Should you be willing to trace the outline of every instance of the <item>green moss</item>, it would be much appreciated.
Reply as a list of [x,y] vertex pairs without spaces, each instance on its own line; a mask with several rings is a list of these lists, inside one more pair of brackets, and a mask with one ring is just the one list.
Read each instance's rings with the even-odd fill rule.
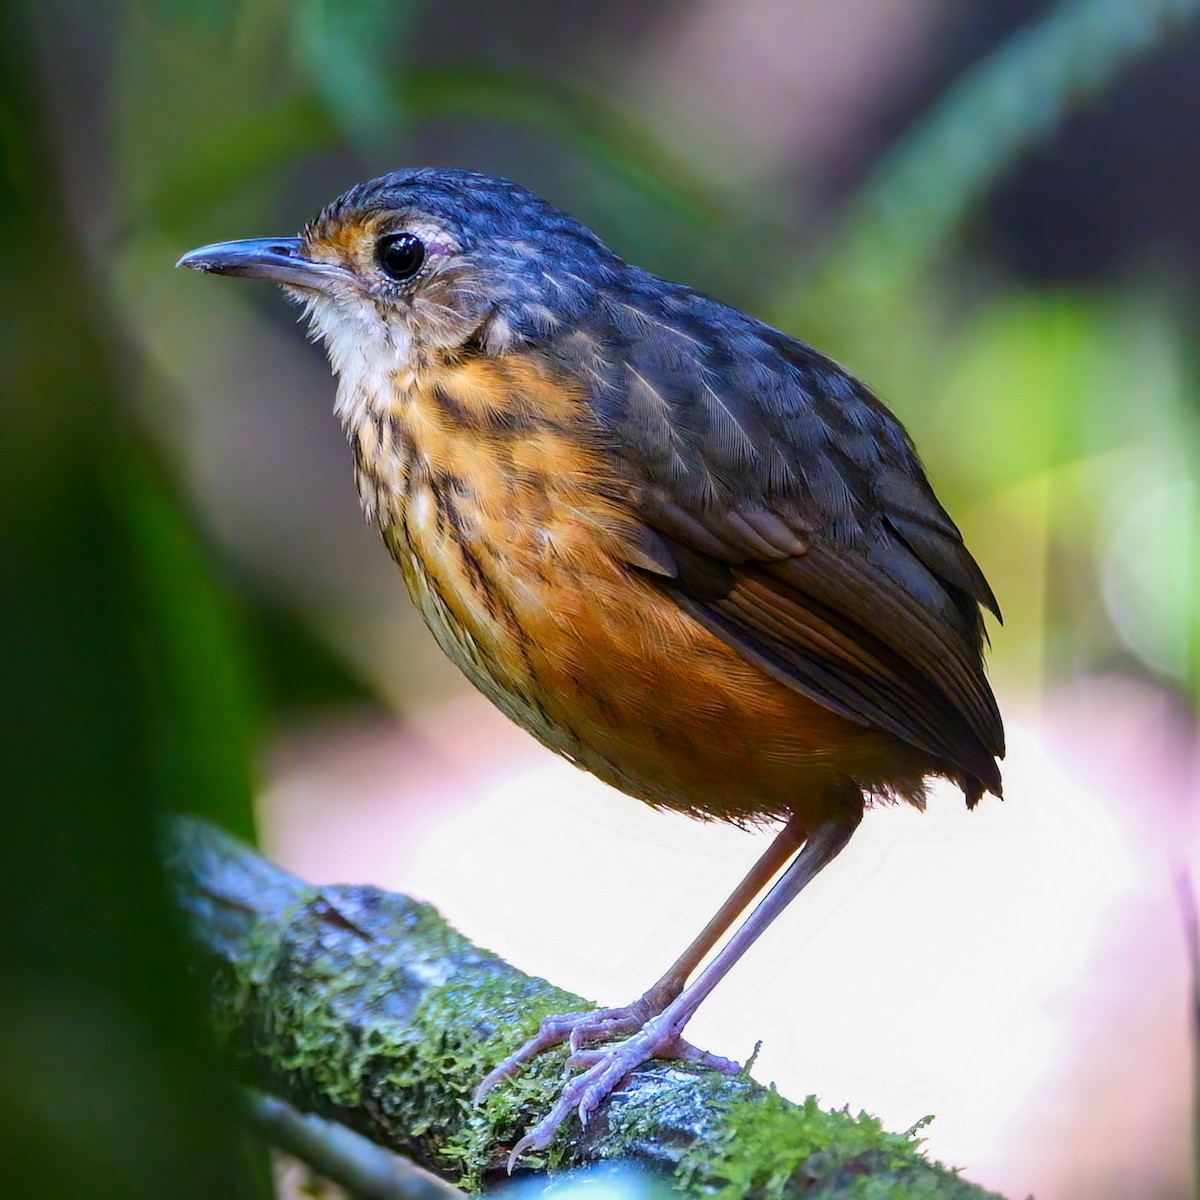
[[861,1112],[856,1118],[847,1110],[824,1111],[812,1095],[800,1105],[783,1099],[773,1088],[767,1093],[736,1102],[727,1111],[719,1132],[708,1144],[697,1146],[678,1170],[682,1189],[708,1191],[724,1200],[784,1200],[791,1197],[879,1200],[962,1200],[983,1194],[948,1170],[926,1159],[917,1134],[929,1118],[902,1134],[888,1133],[877,1119]]
[[[336,956],[318,956],[299,967],[289,953],[289,924],[257,923],[244,938],[242,954],[214,995],[216,1028],[234,1053],[251,1060],[269,1061],[280,1074],[297,1076],[312,1095],[333,1106],[354,1106],[361,1096],[355,1079],[362,1052],[357,1032],[339,1010],[339,999],[361,989],[361,981],[345,971],[344,962]],[[252,1027],[245,1024],[247,1014],[254,1014]]]
[[[264,1087],[287,1080],[281,1089],[303,1107],[353,1124],[363,1110],[396,1134],[392,1141],[469,1190],[479,1189],[485,1171],[503,1162],[503,1151],[554,1102],[567,1050],[550,1050],[494,1090],[479,1109],[468,1098],[493,1066],[534,1033],[543,1017],[589,1006],[579,998],[507,968],[463,939],[432,907],[396,898],[390,915],[394,934],[379,957],[363,957],[361,940],[330,919],[330,902],[318,892],[305,892],[284,917],[255,923],[242,936],[237,957],[225,963],[213,995],[215,1025],[222,1040],[252,1071],[268,1064],[275,1079],[255,1076]],[[397,987],[398,974],[443,971],[450,961],[458,965],[444,985]],[[414,1010],[396,1006],[396,994],[421,996]],[[543,1165],[555,1165],[563,1153],[560,1149],[543,1156]]]
[[[578,998],[546,985],[531,992],[530,980],[517,974],[504,973],[434,989],[425,998],[414,1019],[427,1032],[419,1068],[438,1078],[450,1096],[467,1097],[497,1063],[533,1035],[544,1017],[589,1006]],[[453,1130],[442,1147],[441,1160],[459,1179],[459,1186],[472,1193],[481,1189],[484,1170],[498,1163],[497,1149],[513,1143],[553,1102],[560,1087],[567,1050],[562,1046],[539,1055],[517,1075],[495,1087],[477,1109],[463,1099],[457,1099],[457,1120],[442,1127]],[[563,1151],[553,1148],[543,1156],[526,1155],[526,1165],[552,1167],[559,1165]],[[480,1012],[488,1013],[486,1024],[479,1023]]]

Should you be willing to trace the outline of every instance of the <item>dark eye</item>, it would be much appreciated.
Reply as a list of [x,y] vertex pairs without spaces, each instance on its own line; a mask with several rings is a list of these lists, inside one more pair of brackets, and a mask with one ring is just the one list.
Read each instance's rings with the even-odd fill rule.
[[404,282],[416,275],[425,261],[425,248],[420,238],[411,233],[400,233],[380,238],[377,248],[379,265],[384,274],[396,282]]

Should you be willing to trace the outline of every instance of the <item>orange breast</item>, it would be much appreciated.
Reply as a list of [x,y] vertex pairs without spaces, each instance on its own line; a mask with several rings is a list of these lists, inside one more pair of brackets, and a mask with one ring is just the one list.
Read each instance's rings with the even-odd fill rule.
[[542,367],[523,359],[498,359],[444,368],[412,389],[381,423],[357,436],[360,480],[409,589],[439,643],[483,693],[548,746],[622,790],[653,804],[720,819],[748,821],[798,814],[820,820],[843,793],[847,774],[867,786],[916,792],[928,764],[893,738],[846,720],[773,679],[678,608],[671,599],[626,564],[637,521],[620,480],[612,475],[580,399]]

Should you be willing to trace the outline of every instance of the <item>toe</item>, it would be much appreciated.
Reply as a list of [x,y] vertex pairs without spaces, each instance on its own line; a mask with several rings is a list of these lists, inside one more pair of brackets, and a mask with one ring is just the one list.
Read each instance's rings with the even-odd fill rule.
[[741,1065],[735,1061],[699,1049],[681,1038],[677,1038],[674,1046],[669,1049],[660,1049],[656,1057],[672,1058],[714,1070],[723,1074],[732,1075],[738,1074],[742,1069]]
[[516,1075],[524,1065],[546,1050],[571,1040],[573,1046],[573,1031],[592,1014],[585,1012],[574,1012],[545,1018],[540,1023],[537,1033],[504,1059],[482,1080],[473,1093],[472,1102],[475,1106],[480,1105],[492,1089],[503,1080]]

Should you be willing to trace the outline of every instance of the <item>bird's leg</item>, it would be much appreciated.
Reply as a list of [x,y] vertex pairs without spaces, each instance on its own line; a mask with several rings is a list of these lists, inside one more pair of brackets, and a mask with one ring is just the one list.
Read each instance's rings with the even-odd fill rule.
[[860,815],[817,825],[788,869],[724,947],[689,986],[683,989],[660,1013],[651,1017],[629,1039],[589,1053],[591,1065],[583,1073],[570,1079],[550,1113],[517,1143],[509,1159],[509,1170],[523,1152],[547,1148],[562,1122],[575,1110],[583,1124],[628,1073],[647,1060],[669,1053],[678,1043],[684,1026],[714,987],[795,896],[842,850],[857,826]]
[[[692,973],[729,927],[797,851],[805,839],[805,831],[794,818],[785,825],[723,905],[666,973],[639,998],[626,1006],[555,1015],[543,1019],[536,1034],[496,1066],[477,1087],[473,1100],[477,1105],[499,1081],[516,1073],[522,1065],[547,1049],[567,1041],[572,1053],[567,1065],[588,1065],[591,1052],[583,1049],[588,1043],[607,1040],[637,1031],[679,996]],[[736,1064],[714,1055],[708,1055],[679,1039],[673,1053],[666,1049],[661,1056],[681,1058],[725,1070],[737,1070]]]
[[807,835],[805,830],[793,817],[780,831],[718,911],[689,946],[658,982],[651,987],[639,1002],[652,1006],[651,1016],[662,1011],[682,990],[687,980],[724,933],[801,847]]

